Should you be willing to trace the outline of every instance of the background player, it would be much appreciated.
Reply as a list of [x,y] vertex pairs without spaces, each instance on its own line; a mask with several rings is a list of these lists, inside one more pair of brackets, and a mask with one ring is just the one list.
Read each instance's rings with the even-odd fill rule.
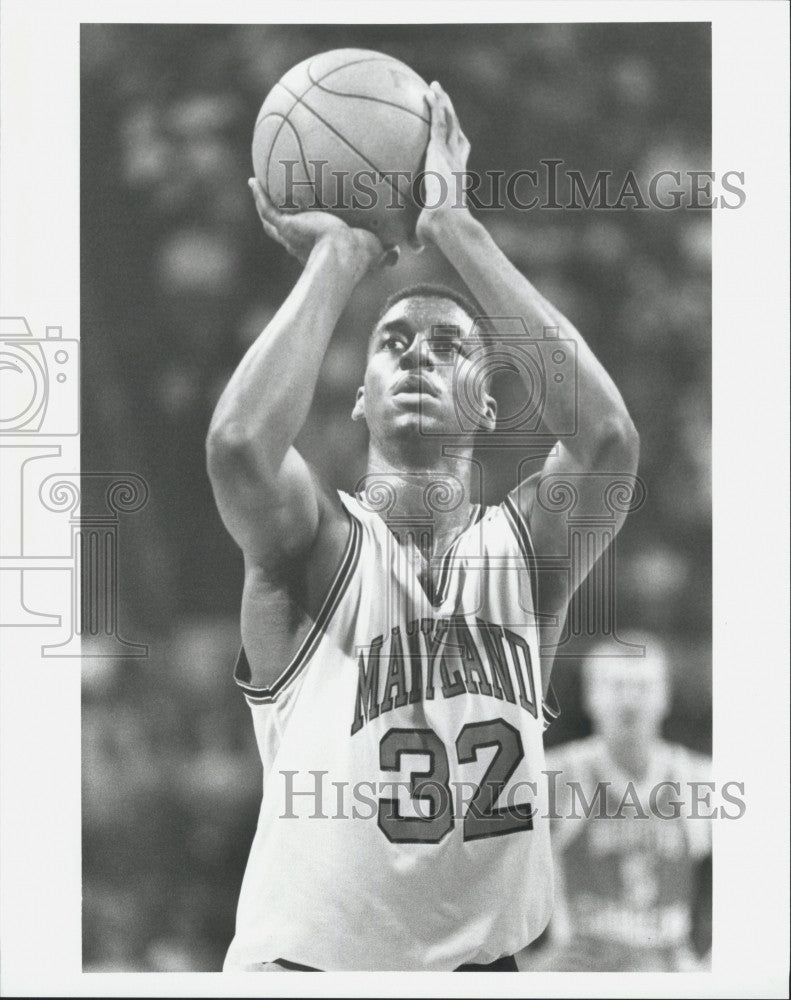
[[[670,706],[667,655],[659,640],[651,634],[626,634],[625,641],[645,647],[645,657],[611,656],[611,647],[592,648],[583,665],[584,703],[593,725],[593,735],[547,751],[547,769],[557,775],[557,819],[553,825],[553,848],[556,854],[556,906],[550,930],[551,942],[542,950],[520,956],[521,968],[557,971],[682,971],[704,967],[693,948],[692,935],[696,914],[710,912],[710,886],[706,878],[711,846],[710,821],[692,817],[690,782],[710,780],[711,760],[681,746],[663,741],[660,728]],[[586,820],[579,795],[575,805],[569,782],[577,782],[587,802],[592,803],[598,785],[605,787],[609,818],[597,818],[598,806]],[[641,806],[627,805],[615,819],[631,781]],[[650,807],[652,790],[658,789],[655,811],[678,818],[660,818]],[[678,782],[679,793],[661,782]]]
[[[553,657],[540,655],[560,631],[570,596],[591,564],[579,567],[576,579],[559,574],[521,595],[517,575],[498,568],[522,557],[566,554],[567,528],[564,516],[537,503],[535,479],[518,484],[503,506],[481,513],[470,475],[475,434],[495,429],[496,402],[486,390],[477,391],[477,424],[460,443],[456,397],[472,390],[473,308],[449,292],[415,290],[390,305],[374,329],[353,416],[365,420],[370,434],[369,475],[390,488],[389,513],[412,525],[425,517],[427,491],[439,485],[455,502],[434,508],[428,546],[390,546],[390,530],[371,508],[373,489],[339,497],[320,485],[293,445],[309,410],[327,344],[356,283],[383,257],[377,238],[318,211],[281,216],[255,184],[252,189],[265,230],[306,266],[292,293],[237,369],[218,403],[208,439],[208,468],[223,521],[244,552],[243,644],[237,675],[253,711],[265,778],[261,818],[247,869],[228,968],[263,968],[273,961],[325,969],[386,968],[449,969],[493,962],[536,937],[548,917],[552,872],[542,812],[522,802],[502,806],[499,796],[512,777],[535,781],[543,763],[541,715]],[[576,393],[547,392],[542,420],[550,431],[578,422],[576,434],[558,443],[544,465],[544,474],[634,473],[638,437],[617,389],[573,326],[510,264],[476,219],[431,191],[432,178],[455,190],[454,173],[465,169],[469,148],[446,94],[435,84],[427,98],[433,116],[425,166],[430,180],[416,235],[441,249],[489,316],[523,317],[534,339],[550,326],[576,345]],[[406,814],[409,803],[379,800],[377,822],[284,824],[278,775],[318,769],[352,784],[399,770],[429,815]],[[487,788],[486,833],[453,821],[420,778],[446,789],[476,764],[476,789]],[[400,558],[404,553],[416,568],[424,600],[417,616]],[[384,640],[391,645],[384,691],[377,670]],[[403,680],[406,660],[421,682],[406,692]],[[500,659],[491,637],[511,642],[511,658]],[[588,497],[581,477],[578,510],[600,503]],[[395,650],[395,636],[418,644],[406,654]],[[494,760],[507,765],[496,782],[490,775]],[[476,751],[495,748],[487,768]],[[443,435],[455,436],[452,455],[443,446]],[[481,552],[489,573],[474,573]],[[388,589],[395,596],[396,617],[390,617]],[[443,692],[428,695],[431,675]],[[531,887],[525,896],[517,874]]]

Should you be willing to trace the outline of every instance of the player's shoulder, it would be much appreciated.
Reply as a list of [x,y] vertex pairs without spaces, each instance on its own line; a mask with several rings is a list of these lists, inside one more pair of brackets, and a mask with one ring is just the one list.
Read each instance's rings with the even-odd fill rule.
[[527,562],[532,574],[535,570],[535,551],[528,518],[515,500],[514,490],[499,503],[478,508],[480,512],[473,522],[472,526],[489,554],[510,557],[518,555]]
[[[341,510],[367,534],[378,531],[386,526],[379,511],[377,496],[373,496],[369,502],[365,502],[358,494],[345,491],[341,489],[333,490],[335,502]],[[386,498],[382,498],[383,505],[382,509],[386,509],[387,503]]]
[[520,481],[517,486],[508,493],[507,497],[520,511],[525,518],[529,520],[533,505],[535,502],[539,484],[543,475],[542,470],[538,470]]
[[368,512],[366,508],[361,502],[358,496],[341,489],[335,489],[334,495],[344,508],[352,514],[365,516]]

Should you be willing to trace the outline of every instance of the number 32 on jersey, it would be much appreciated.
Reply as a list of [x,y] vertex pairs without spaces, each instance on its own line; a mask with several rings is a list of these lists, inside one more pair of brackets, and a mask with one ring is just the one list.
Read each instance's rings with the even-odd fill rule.
[[[380,798],[378,805],[378,826],[391,842],[438,844],[454,827],[455,815],[448,756],[445,745],[432,729],[391,728],[382,738],[380,744],[380,766],[384,772],[402,771],[404,756],[420,755],[429,757],[428,770],[410,772],[409,795],[423,815],[402,816],[397,798]],[[530,804],[497,805],[500,795],[525,755],[519,731],[503,719],[465,724],[454,743],[459,765],[477,762],[479,750],[494,747],[495,752],[480,784],[475,788],[462,818],[464,841],[470,841],[512,834],[533,829],[533,810]]]

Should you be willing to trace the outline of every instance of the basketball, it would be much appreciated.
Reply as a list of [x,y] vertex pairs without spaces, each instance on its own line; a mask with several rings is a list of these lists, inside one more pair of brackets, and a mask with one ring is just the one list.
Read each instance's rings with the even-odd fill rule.
[[252,155],[255,175],[276,208],[286,211],[321,209],[340,216],[349,225],[374,231],[385,245],[400,243],[413,232],[419,211],[412,195],[413,183],[423,167],[431,119],[424,98],[428,84],[406,64],[383,53],[358,49],[337,49],[314,56],[291,68],[269,92],[260,110],[253,134]]

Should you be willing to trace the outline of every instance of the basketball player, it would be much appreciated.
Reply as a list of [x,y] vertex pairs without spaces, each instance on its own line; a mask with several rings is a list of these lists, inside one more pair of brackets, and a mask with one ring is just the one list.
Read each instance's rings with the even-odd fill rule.
[[[370,335],[364,382],[358,391],[351,419],[365,422],[370,436],[368,475],[354,494],[327,490],[293,445],[308,413],[332,332],[357,283],[383,258],[377,237],[320,211],[284,215],[275,210],[260,187],[250,182],[264,230],[305,265],[293,291],[235,371],[215,410],[207,441],[209,471],[221,517],[244,553],[245,577],[241,619],[243,645],[235,675],[251,709],[264,772],[263,802],[239,901],[236,932],[224,968],[234,970],[516,970],[513,955],[541,932],[550,917],[552,882],[542,737],[552,657],[540,653],[555,641],[578,578],[549,578],[536,595],[536,556],[566,553],[564,516],[537,503],[536,480],[517,483],[501,505],[483,510],[472,485],[474,437],[495,430],[496,402],[478,381],[476,308],[454,292],[429,286],[406,291],[389,302]],[[638,437],[617,389],[574,327],[514,268],[469,211],[428,193],[415,235],[443,251],[488,316],[522,316],[535,339],[551,327],[577,352],[575,392],[556,392],[549,378],[542,420],[553,433],[569,426],[576,405],[577,432],[555,446],[542,474],[634,473]],[[469,148],[447,95],[434,83],[428,95],[432,127],[425,166],[454,190],[454,171],[464,171]],[[456,402],[474,399],[475,425],[460,427]],[[580,485],[580,506],[593,503]]]
[[710,856],[710,824],[694,806],[690,783],[710,781],[711,760],[660,738],[661,724],[667,713],[669,697],[666,654],[655,636],[633,634],[623,637],[636,646],[645,646],[645,657],[613,656],[611,647],[595,647],[583,663],[584,701],[594,729],[593,736],[562,745],[547,753],[547,764],[556,792],[553,846],[557,856],[556,907],[551,926],[551,941],[545,948],[519,957],[520,968],[550,971],[691,971],[708,967],[694,952],[691,936],[701,873]]

